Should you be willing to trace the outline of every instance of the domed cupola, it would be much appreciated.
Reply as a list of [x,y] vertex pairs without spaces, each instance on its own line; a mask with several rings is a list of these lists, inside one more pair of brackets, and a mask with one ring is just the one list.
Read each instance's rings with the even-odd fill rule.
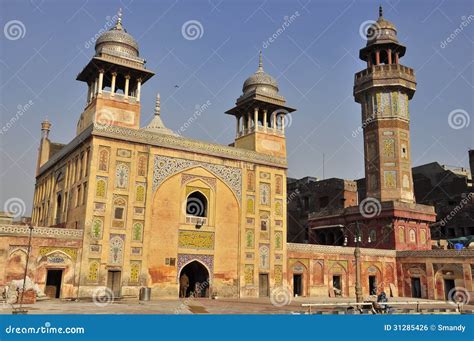
[[378,44],[394,43],[398,44],[397,30],[394,24],[387,20],[383,16],[383,10],[381,6],[379,8],[379,17],[377,21],[368,28],[367,33],[367,46]]
[[98,56],[104,53],[107,54],[135,58],[139,57],[139,50],[138,45],[136,41],[126,30],[122,25],[122,14],[121,9],[118,14],[118,18],[116,24],[110,30],[105,32],[100,36],[96,42],[95,46],[96,56]]
[[274,95],[276,95],[279,90],[277,81],[273,77],[268,74],[264,72],[262,58],[262,52],[260,52],[259,61],[259,65],[257,71],[246,80],[243,85],[243,91],[244,95],[256,91],[260,91]]

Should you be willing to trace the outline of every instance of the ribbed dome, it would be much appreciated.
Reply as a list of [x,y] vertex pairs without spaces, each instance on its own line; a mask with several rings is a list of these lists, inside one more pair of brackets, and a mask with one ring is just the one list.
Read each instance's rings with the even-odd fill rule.
[[379,8],[379,17],[377,21],[367,29],[367,46],[374,44],[389,43],[398,43],[397,35],[397,31],[395,25],[389,21],[384,18],[383,15],[382,7]]
[[109,53],[121,55],[128,57],[139,57],[139,50],[138,45],[135,39],[123,28],[122,23],[122,14],[119,10],[117,22],[114,27],[113,27],[108,31],[104,32],[97,40],[95,45],[96,55],[103,53]]
[[264,72],[263,68],[262,57],[262,53],[260,52],[259,66],[256,72],[252,75],[244,82],[243,87],[243,93],[245,94],[252,91],[257,89],[272,94],[276,94],[279,90],[277,81],[273,77],[268,74]]

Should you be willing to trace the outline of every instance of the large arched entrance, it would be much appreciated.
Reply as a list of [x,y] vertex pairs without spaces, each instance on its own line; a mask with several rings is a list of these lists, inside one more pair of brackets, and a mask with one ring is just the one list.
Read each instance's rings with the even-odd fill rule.
[[180,273],[179,280],[180,287],[179,296],[182,297],[209,297],[210,291],[210,282],[209,273],[206,267],[201,263],[197,261],[193,261],[184,266]]

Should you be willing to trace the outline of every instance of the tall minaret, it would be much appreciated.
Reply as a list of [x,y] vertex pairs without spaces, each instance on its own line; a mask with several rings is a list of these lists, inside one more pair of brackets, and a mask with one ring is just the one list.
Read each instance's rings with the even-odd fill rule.
[[355,101],[361,104],[362,112],[362,126],[364,130],[364,144],[367,197],[374,197],[381,201],[395,201],[414,202],[413,183],[411,169],[410,136],[408,102],[413,96],[416,89],[416,81],[413,69],[399,64],[400,58],[404,56],[406,48],[398,42],[396,29],[394,25],[383,17],[382,7],[380,7],[378,20],[367,30],[367,45],[360,50],[359,58],[367,63],[367,68],[355,74],[354,89]]

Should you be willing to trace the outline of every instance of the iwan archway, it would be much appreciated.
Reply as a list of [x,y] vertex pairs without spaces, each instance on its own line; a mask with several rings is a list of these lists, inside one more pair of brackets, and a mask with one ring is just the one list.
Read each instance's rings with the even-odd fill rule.
[[200,262],[195,260],[184,266],[180,272],[179,277],[179,297],[210,297],[210,278],[208,269]]

